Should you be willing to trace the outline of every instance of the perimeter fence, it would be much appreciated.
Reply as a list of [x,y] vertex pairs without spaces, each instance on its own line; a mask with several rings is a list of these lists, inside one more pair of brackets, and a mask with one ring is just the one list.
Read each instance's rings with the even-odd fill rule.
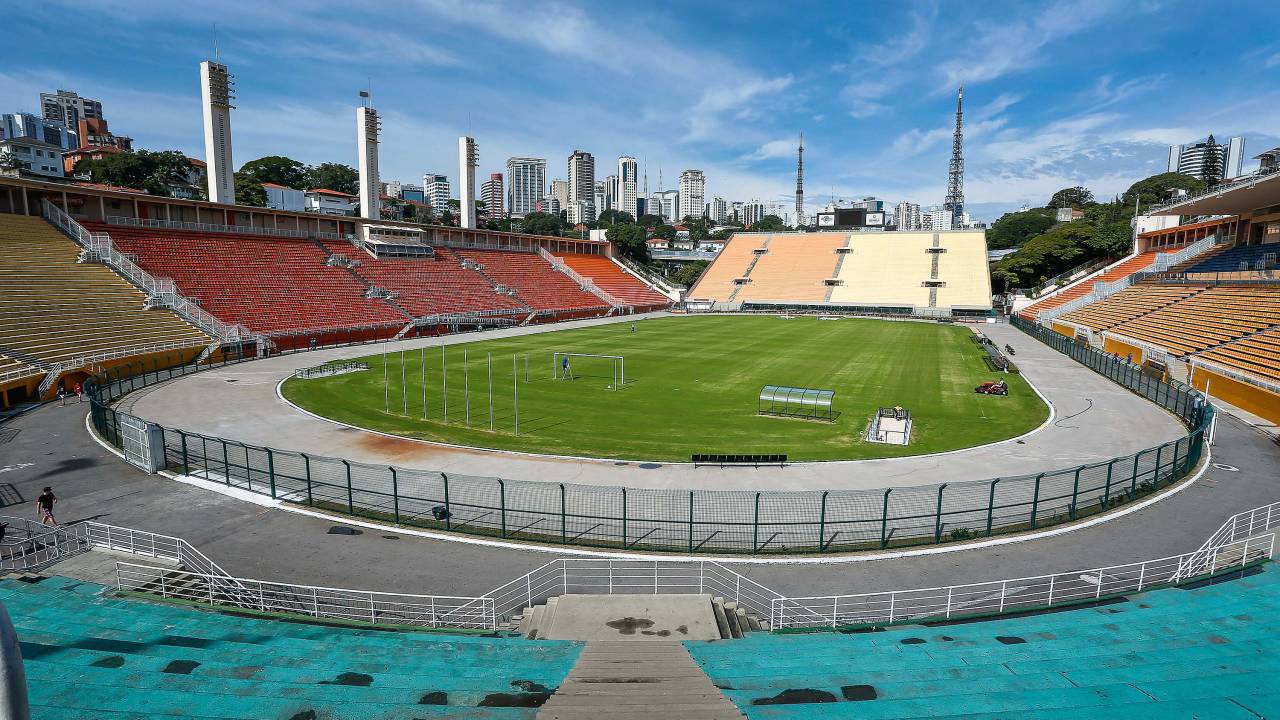
[[90,385],[93,425],[101,437],[148,470],[168,470],[337,514],[414,527],[569,546],[711,554],[807,554],[893,548],[958,541],[1022,531],[1073,521],[1140,499],[1188,476],[1197,468],[1213,410],[1200,393],[1182,383],[1162,381],[1135,365],[1014,317],[1015,327],[1178,416],[1189,430],[1184,437],[1122,457],[1049,472],[977,481],[947,482],[944,469],[934,485],[871,490],[765,491],[636,489],[475,476],[371,464],[284,450],[157,425],[111,407],[112,402],[135,390],[187,374],[252,359],[230,354],[213,362],[151,369],[128,366],[98,376]]

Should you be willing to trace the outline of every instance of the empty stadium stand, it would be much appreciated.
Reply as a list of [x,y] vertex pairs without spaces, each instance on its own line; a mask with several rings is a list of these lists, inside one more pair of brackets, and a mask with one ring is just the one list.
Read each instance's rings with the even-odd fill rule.
[[735,299],[742,301],[759,301],[806,304],[824,302],[828,292],[827,281],[832,278],[840,257],[836,250],[846,245],[848,233],[804,233],[800,234],[780,234],[773,236],[766,252],[760,254],[750,274],[751,282],[741,287]]
[[935,232],[857,233],[849,234],[849,252],[840,264],[838,278],[841,283],[832,290],[830,300],[834,303],[858,305],[901,305],[921,308],[990,309],[991,294],[984,232]]
[[245,325],[252,330],[269,335],[381,325],[398,329],[410,320],[382,299],[365,297],[365,287],[344,268],[328,266],[325,252],[310,240],[229,233],[201,233],[176,230],[83,223],[90,231],[108,233],[118,251],[135,255],[140,266],[154,276],[173,279],[182,294],[198,301],[203,308],[225,322]]
[[468,259],[479,265],[480,271],[497,283],[515,290],[518,298],[532,309],[545,311],[568,310],[574,311],[595,310],[602,314],[609,310],[608,304],[596,296],[581,289],[577,283],[551,265],[535,252],[523,252],[504,250],[486,250],[466,249],[448,250],[460,258]]
[[[1111,327],[1110,331],[1116,334],[1146,342],[1164,349],[1174,358],[1200,352],[1280,324],[1280,286],[1221,286],[1207,289]],[[1160,286],[1142,286],[1146,292],[1158,293]]]
[[955,310],[990,311],[991,297],[984,232],[978,231],[911,232],[735,234],[688,295],[690,299],[735,302],[839,308],[951,311]]
[[1200,354],[1199,358],[1259,376],[1276,383],[1280,383],[1280,329],[1272,328],[1228,343]]
[[529,720],[565,678],[581,650],[580,643],[551,641],[529,642],[504,638],[350,628],[227,615],[115,597],[105,587],[54,576],[31,582],[15,579],[0,580],[0,597],[8,608],[20,641],[33,717],[43,720],[158,720],[162,718],[387,720],[407,718],[471,718],[479,720]]
[[1096,331],[1105,330],[1186,298],[1205,289],[1204,286],[1170,285],[1150,285],[1144,284],[1129,287],[1103,300],[1060,316],[1057,320],[1074,323]]
[[1243,270],[1259,270],[1276,267],[1276,259],[1280,252],[1280,244],[1270,244],[1268,245],[1241,245],[1226,249],[1191,265],[1186,268],[1186,272],[1231,272]]
[[1113,282],[1148,268],[1163,250],[1158,250],[1139,254],[1113,266],[1102,273],[1088,278],[1056,294],[1038,301],[1022,309],[1018,314],[1025,320],[1034,321],[1039,313],[1058,307],[1092,292],[1095,284],[1101,282]]
[[643,282],[621,268],[606,256],[580,253],[556,253],[570,268],[579,274],[590,279],[597,287],[617,299],[632,306],[638,312],[661,309],[670,305],[670,300],[665,296],[655,291]]
[[213,340],[168,309],[146,309],[147,296],[100,263],[79,263],[80,247],[40,217],[0,214],[0,254],[6,261],[0,265],[0,353],[0,381],[10,373],[23,373],[25,378],[61,363],[123,361],[143,354],[174,351],[195,356]]
[[767,247],[773,235],[761,234],[735,233],[729,240],[688,293],[689,298],[694,299],[727,302],[739,287],[736,281],[744,277],[756,259],[757,250]]
[[1079,718],[1239,718],[1243,720],[1280,716],[1280,695],[1273,680],[1280,658],[1271,619],[1280,608],[1280,572],[1270,566],[1256,575],[1211,585],[1160,590],[1122,598],[1095,607],[983,622],[939,623],[852,634],[771,635],[758,632],[733,642],[685,643],[688,650],[714,683],[751,718],[976,718],[1005,717],[1075,720]]
[[497,293],[491,283],[480,273],[463,267],[459,257],[446,249],[438,248],[434,256],[407,258],[384,257],[376,260],[347,243],[328,241],[323,244],[329,252],[344,255],[361,263],[351,273],[354,278],[395,293],[395,302],[412,316],[497,310],[509,312],[512,317],[527,315],[530,309],[515,298]]

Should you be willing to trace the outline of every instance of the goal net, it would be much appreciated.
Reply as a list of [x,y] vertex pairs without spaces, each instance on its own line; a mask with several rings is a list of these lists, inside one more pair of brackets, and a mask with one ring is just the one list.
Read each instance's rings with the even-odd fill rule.
[[616,390],[626,383],[625,366],[625,357],[620,355],[611,355],[564,352],[553,352],[553,379],[568,381],[588,377],[610,379],[609,389]]

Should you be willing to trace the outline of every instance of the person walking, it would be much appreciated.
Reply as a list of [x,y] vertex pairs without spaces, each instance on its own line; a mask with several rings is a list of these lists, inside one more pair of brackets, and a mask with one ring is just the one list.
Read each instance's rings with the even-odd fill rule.
[[53,492],[51,487],[46,486],[36,501],[38,513],[41,518],[41,524],[57,526],[57,522],[53,513],[54,507],[57,503],[57,499]]

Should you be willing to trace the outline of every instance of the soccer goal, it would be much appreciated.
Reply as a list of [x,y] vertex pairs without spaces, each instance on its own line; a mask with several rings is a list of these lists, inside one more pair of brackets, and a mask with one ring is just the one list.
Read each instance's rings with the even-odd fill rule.
[[625,370],[625,356],[582,353],[560,352],[553,352],[553,379],[573,381],[575,378],[583,376],[575,373],[575,364],[586,364],[598,367],[601,361],[608,361],[611,366],[612,383],[609,389],[616,390],[626,383]]

